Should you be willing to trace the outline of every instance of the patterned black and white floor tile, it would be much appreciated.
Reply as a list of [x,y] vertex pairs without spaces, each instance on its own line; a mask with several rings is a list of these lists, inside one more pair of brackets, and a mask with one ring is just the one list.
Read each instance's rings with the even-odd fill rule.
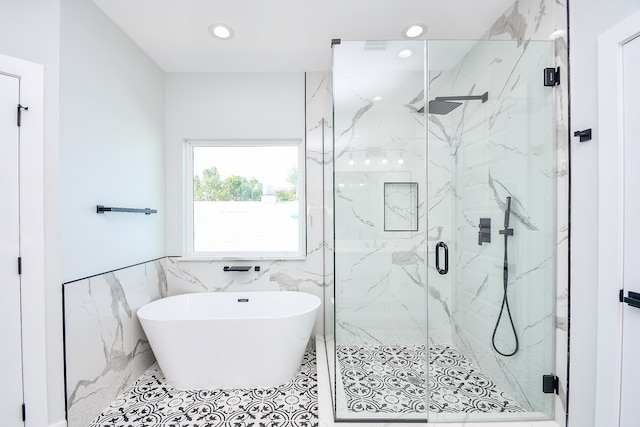
[[[425,413],[425,374],[424,370],[426,355],[425,346],[393,346],[338,346],[337,351],[343,385],[349,411],[372,413]],[[520,412],[525,411],[520,405],[501,390],[485,375],[475,367],[458,351],[448,346],[430,345],[429,350],[429,412],[481,412],[485,413],[502,412]]]
[[166,384],[165,378],[157,364],[148,369],[139,379],[112,402],[110,406],[91,423],[88,427],[236,427],[310,427],[318,425],[317,373],[315,351],[307,350],[303,359],[302,366],[294,379],[283,386],[263,389],[237,389],[184,391],[173,389]]

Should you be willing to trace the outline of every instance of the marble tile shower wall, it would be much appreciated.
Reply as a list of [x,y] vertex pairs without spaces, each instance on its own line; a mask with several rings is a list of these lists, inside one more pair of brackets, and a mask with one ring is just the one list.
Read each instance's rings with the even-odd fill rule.
[[109,405],[117,395],[129,386],[155,362],[154,357],[136,315],[137,309],[147,303],[167,295],[166,260],[162,259],[64,284],[64,309],[67,409],[68,427],[85,427]]
[[[561,37],[550,43],[548,37],[556,28],[566,28],[565,5],[544,0],[540,2],[518,1],[491,27],[485,39],[515,41],[501,44],[478,43],[452,71],[430,74],[430,96],[480,94],[488,90],[491,98],[487,107],[469,102],[447,116],[431,116],[429,146],[450,145],[452,205],[455,236],[451,294],[453,342],[475,363],[509,394],[529,410],[550,412],[552,401],[540,392],[541,371],[540,360],[556,352],[555,364],[550,359],[544,368],[560,377],[560,406],[556,406],[556,417],[562,417],[565,401],[566,363],[567,275],[566,271],[567,203],[566,88],[541,88],[540,68],[566,64],[566,45]],[[510,239],[510,291],[511,305],[520,338],[520,352],[513,358],[500,357],[491,348],[490,340],[502,298],[502,241],[479,246],[477,242],[479,217],[491,217],[494,229],[502,227],[506,195],[513,196],[511,224],[518,235]],[[537,121],[535,114],[547,114],[555,120],[555,130],[533,127],[526,124]],[[547,90],[556,110],[545,110],[532,97],[535,91]],[[508,320],[504,318],[497,344],[510,347]],[[527,104],[519,110],[513,108],[527,98]],[[555,149],[549,151],[552,141],[557,141]],[[503,100],[495,100],[498,93]]]
[[[452,288],[454,342],[509,394],[530,410],[550,412],[550,399],[539,392],[541,376],[550,370],[553,347],[553,328],[555,269],[554,257],[555,227],[555,155],[552,124],[553,103],[551,92],[540,83],[540,64],[553,65],[552,44],[546,41],[517,46],[517,42],[480,42],[451,73],[441,74],[439,78],[452,75],[455,93],[482,93],[487,90],[492,98],[485,104],[468,102],[444,118],[447,139],[452,142],[452,160],[454,165],[453,186],[455,193],[453,208],[456,233],[456,265],[455,284]],[[502,228],[507,195],[511,197],[510,227],[514,229],[514,236],[509,237],[509,261],[510,305],[520,340],[520,349],[515,357],[500,356],[492,349],[491,340],[493,329],[502,305],[504,240],[495,230]],[[501,325],[496,336],[496,346],[504,353],[511,352],[514,345],[507,312],[503,315]],[[481,218],[492,219],[492,243],[478,244],[478,224]],[[443,95],[435,87],[432,95]]]
[[[326,124],[326,104],[328,93],[328,73],[306,73],[306,158],[307,246],[307,255],[305,260],[264,260],[243,262],[243,264],[260,265],[260,271],[238,272],[224,272],[222,268],[232,262],[218,260],[196,261],[183,259],[179,257],[168,257],[168,295],[199,292],[290,290],[307,292],[323,298],[324,280],[323,274],[324,270],[323,262],[325,246],[323,220],[324,213],[323,202],[323,140]],[[324,308],[320,309],[316,322],[315,333],[322,333]]]

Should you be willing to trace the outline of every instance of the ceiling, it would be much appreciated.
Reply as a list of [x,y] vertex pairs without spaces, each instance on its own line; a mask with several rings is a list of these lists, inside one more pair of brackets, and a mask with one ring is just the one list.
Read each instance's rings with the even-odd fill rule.
[[[95,4],[109,17],[166,72],[292,72],[329,70],[331,66],[331,40],[402,40],[402,30],[412,24],[425,24],[428,29],[421,39],[478,39],[515,0],[460,0],[456,1],[412,0],[94,0]],[[207,28],[213,23],[225,23],[233,29],[234,37],[228,40],[219,40],[210,35]]]

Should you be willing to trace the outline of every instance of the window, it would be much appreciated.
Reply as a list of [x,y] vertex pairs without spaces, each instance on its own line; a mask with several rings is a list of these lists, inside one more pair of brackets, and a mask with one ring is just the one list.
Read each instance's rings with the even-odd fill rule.
[[304,151],[301,140],[263,141],[187,141],[187,241],[188,255],[212,257],[277,258],[299,257],[305,254]]

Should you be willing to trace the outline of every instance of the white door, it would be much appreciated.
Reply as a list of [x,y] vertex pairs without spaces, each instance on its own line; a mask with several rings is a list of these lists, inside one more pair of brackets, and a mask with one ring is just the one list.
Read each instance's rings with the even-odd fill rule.
[[623,309],[622,332],[622,367],[621,392],[620,427],[637,427],[639,423],[638,406],[640,402],[640,226],[640,78],[640,36],[622,45],[623,118],[624,162],[625,177],[624,204],[624,295],[627,299]]
[[0,350],[0,422],[4,427],[23,426],[22,408],[23,398],[22,340],[21,313],[21,284],[18,272],[18,259],[20,255],[19,223],[19,129],[17,125],[16,114],[19,101],[19,78],[0,74],[0,232],[0,326],[0,342],[2,346]]

